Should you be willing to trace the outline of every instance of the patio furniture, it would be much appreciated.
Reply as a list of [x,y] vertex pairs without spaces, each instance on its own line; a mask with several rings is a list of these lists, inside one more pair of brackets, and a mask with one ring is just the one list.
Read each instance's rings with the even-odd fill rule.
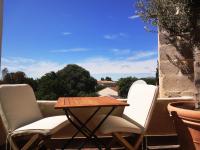
[[[79,149],[80,149],[89,141],[93,141],[98,148],[100,149],[102,148],[102,144],[99,140],[96,134],[96,132],[105,120],[117,107],[128,106],[128,104],[124,102],[116,100],[115,98],[105,96],[103,97],[63,97],[59,98],[57,103],[55,106],[56,109],[63,109],[68,119],[77,130],[77,132],[72,136],[71,140],[66,143],[63,148],[67,147],[78,134],[79,132],[83,134],[86,138],[86,140],[80,145]],[[88,126],[90,122],[101,109],[103,107],[110,107],[110,109],[104,117],[93,127]],[[74,113],[73,110],[77,108],[93,108],[94,108],[94,111],[90,114],[86,116]],[[83,109],[83,113],[84,113],[84,109]]]
[[[138,149],[143,139],[143,137],[147,129],[153,110],[155,101],[157,97],[158,89],[156,86],[152,85],[145,84],[144,82],[139,81],[137,85],[137,80],[136,83],[133,83],[129,90],[128,94],[128,98],[127,102],[131,105],[129,107],[125,107],[122,117],[114,116],[109,116],[102,125],[99,129],[98,131],[104,135],[111,134],[121,143],[125,146],[125,148],[130,150],[134,150]],[[137,136],[135,143],[130,144],[124,137],[123,139],[123,133],[135,133]],[[94,123],[96,123],[104,117],[104,116],[100,115],[94,119]]]
[[[62,116],[55,116],[44,118],[43,117],[37,104],[36,99],[34,93],[32,89],[29,85],[25,84],[4,84],[0,86],[0,114],[2,118],[5,129],[7,133],[7,140],[11,144],[12,149],[16,150],[21,149],[21,150],[34,149],[38,148],[38,144],[43,145],[49,144],[51,135],[56,132],[67,124],[67,119],[64,115]],[[21,147],[17,143],[17,139],[24,138],[27,142]],[[28,142],[27,139],[25,139],[28,138]],[[52,148],[54,147],[49,147]]]

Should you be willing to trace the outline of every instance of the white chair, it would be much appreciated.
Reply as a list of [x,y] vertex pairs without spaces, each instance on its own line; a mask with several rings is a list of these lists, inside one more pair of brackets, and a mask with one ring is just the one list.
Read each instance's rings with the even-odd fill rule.
[[[133,83],[134,84],[148,84],[143,80],[138,80]],[[129,90],[130,90],[130,89],[129,88]]]
[[[131,104],[130,105],[130,106],[125,107],[122,117],[114,116],[109,116],[99,129],[100,134],[111,134],[121,143],[126,147],[126,149],[134,150],[138,149],[142,141],[144,135],[147,129],[153,110],[156,98],[157,98],[158,89],[156,86],[147,84],[143,81],[135,81],[137,82],[133,83],[129,90],[127,103]],[[132,144],[131,144],[123,138],[123,133],[134,133],[138,135],[136,141]],[[99,116],[95,118],[96,122],[97,122],[102,119],[103,116]]]
[[[66,116],[55,116],[44,118],[43,117],[38,106],[34,93],[32,89],[29,85],[25,84],[5,84],[0,86],[0,114],[2,118],[5,129],[7,133],[7,138],[13,150],[17,150],[19,149],[26,150],[31,148],[36,149],[39,143],[47,143],[48,139],[57,131],[63,127],[68,123]],[[29,139],[25,145],[21,149],[18,145],[15,138],[23,137],[27,137],[28,135]]]

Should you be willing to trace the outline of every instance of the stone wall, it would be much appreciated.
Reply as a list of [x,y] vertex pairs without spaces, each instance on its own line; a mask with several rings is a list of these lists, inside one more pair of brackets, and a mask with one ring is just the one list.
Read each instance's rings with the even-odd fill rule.
[[167,32],[163,31],[160,31],[158,35],[158,39],[159,59],[158,57],[159,63],[159,73],[160,93],[160,97],[170,97],[189,96],[193,96],[194,90],[193,78],[194,78],[193,64],[192,51],[188,43],[179,37],[177,37],[174,39],[169,36]]

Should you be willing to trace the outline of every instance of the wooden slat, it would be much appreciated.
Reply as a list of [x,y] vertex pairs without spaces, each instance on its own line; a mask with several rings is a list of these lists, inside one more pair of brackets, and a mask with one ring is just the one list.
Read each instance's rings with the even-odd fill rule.
[[114,98],[105,96],[106,97],[63,97],[59,98],[55,106],[56,109],[68,108],[72,108],[89,107],[103,107],[120,106],[126,106],[130,105],[126,103],[118,100]]
[[168,149],[179,149],[180,147],[180,145],[158,145],[156,146],[147,146],[147,148],[151,150],[155,150]]

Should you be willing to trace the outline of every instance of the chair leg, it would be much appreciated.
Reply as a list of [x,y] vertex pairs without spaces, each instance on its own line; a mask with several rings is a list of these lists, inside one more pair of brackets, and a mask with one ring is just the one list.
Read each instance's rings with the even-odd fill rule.
[[13,150],[19,150],[19,149],[16,143],[13,138],[14,137],[10,137],[9,142],[9,143]]
[[118,133],[113,133],[113,136],[124,146],[125,146],[126,149],[131,150],[135,150],[137,149],[133,149],[135,148],[127,141]]
[[136,142],[134,146],[134,149],[137,150],[142,142],[143,140],[144,135],[142,134],[140,135],[138,136],[140,137],[138,137]]
[[137,138],[137,140],[134,145],[132,145],[125,139],[119,134],[121,133],[113,133],[113,135],[120,143],[124,145],[126,149],[131,150],[138,150],[139,147],[143,139],[143,135],[142,134],[138,136],[140,137]]
[[47,136],[46,138],[45,136],[44,143],[45,147],[49,150],[55,150],[55,148],[52,143],[51,140],[51,136]]
[[30,148],[33,144],[33,143],[37,142],[35,141],[39,139],[39,135],[38,134],[34,134],[36,135],[33,135],[29,141],[23,146],[21,150],[26,150]]

